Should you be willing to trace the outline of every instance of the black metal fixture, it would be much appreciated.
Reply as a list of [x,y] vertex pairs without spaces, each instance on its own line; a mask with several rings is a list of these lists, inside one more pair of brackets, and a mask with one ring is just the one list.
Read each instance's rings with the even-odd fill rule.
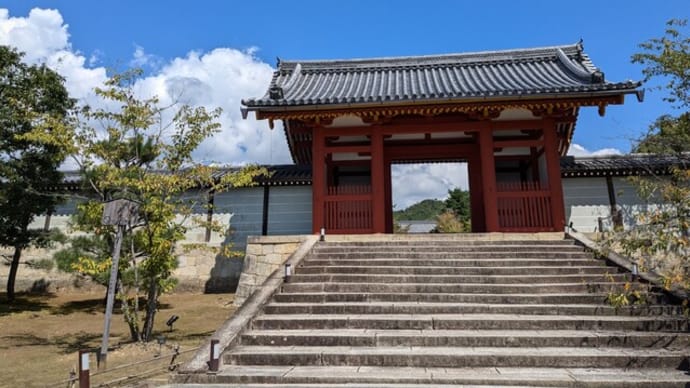
[[172,331],[173,329],[173,325],[179,318],[180,317],[176,315],[172,315],[166,322],[167,327],[168,325],[169,331]]

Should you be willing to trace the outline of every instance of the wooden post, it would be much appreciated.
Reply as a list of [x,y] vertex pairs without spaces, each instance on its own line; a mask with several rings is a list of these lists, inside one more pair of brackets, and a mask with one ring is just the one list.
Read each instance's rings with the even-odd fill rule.
[[386,233],[393,233],[394,231],[393,223],[392,196],[391,164],[391,160],[387,159],[384,162],[384,173],[385,195],[385,221]]
[[615,231],[623,228],[623,221],[620,213],[617,207],[617,203],[614,185],[611,175],[606,177],[606,182],[609,200],[610,206],[610,213],[613,226]]
[[269,208],[270,188],[268,184],[265,184],[263,191],[263,195],[262,218],[262,235],[264,236],[268,235]]
[[484,209],[486,224],[486,232],[495,232],[499,231],[498,209],[497,198],[495,163],[493,140],[493,132],[491,122],[485,121],[479,131],[480,155],[484,204]]
[[118,225],[113,248],[112,257],[111,270],[107,295],[104,329],[98,362],[98,366],[104,370],[107,368],[107,355],[109,343],[109,334],[114,303],[115,292],[118,274],[119,259],[124,230],[127,226],[123,225]]
[[320,233],[321,228],[325,227],[324,212],[324,206],[325,184],[326,186],[324,165],[325,161],[325,139],[322,128],[313,128],[312,145],[312,210],[312,229],[315,234]]
[[90,377],[89,354],[89,350],[80,350],[78,354],[79,360],[79,388],[90,388]]
[[110,201],[105,203],[102,218],[102,224],[116,227],[116,234],[112,254],[111,270],[107,295],[106,309],[105,314],[104,329],[98,361],[99,368],[107,369],[107,357],[110,327],[115,294],[117,284],[120,252],[124,233],[127,227],[135,222],[138,217],[138,204],[132,201],[124,199]]
[[211,236],[212,235],[211,224],[213,220],[214,206],[214,198],[215,190],[210,190],[208,194],[207,201],[207,221],[206,219],[207,224],[205,232],[205,242],[210,242]]
[[220,358],[220,345],[218,339],[212,339],[210,345],[210,349],[209,360],[208,364],[210,372],[216,372],[219,370]]
[[371,174],[372,196],[372,206],[373,228],[374,233],[386,233],[385,218],[385,183],[384,160],[383,137],[382,133],[373,126],[371,137]]
[[91,372],[89,368],[89,350],[79,350],[79,388],[89,388],[91,385],[90,378],[91,380]]
[[558,139],[556,133],[556,126],[554,120],[548,118],[543,120],[543,127],[544,153],[546,160],[546,165],[550,194],[551,192],[552,220],[553,231],[563,231],[565,227],[565,216],[562,185],[560,169],[560,156],[558,152]]

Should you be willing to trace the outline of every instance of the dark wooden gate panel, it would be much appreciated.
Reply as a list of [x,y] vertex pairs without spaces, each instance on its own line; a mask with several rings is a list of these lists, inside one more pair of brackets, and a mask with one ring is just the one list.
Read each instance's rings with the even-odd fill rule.
[[543,185],[538,182],[504,182],[497,184],[497,201],[499,224],[500,231],[505,232],[509,232],[554,231],[551,211],[552,207],[551,200],[551,193],[547,185]]
[[367,233],[373,233],[372,189],[370,185],[352,185],[348,186],[329,186],[327,192],[325,199],[325,224],[326,232],[330,234],[344,234]]

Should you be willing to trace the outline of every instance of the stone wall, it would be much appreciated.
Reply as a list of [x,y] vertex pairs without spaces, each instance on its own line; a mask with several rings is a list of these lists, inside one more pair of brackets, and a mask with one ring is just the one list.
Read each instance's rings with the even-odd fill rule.
[[[87,279],[76,275],[59,271],[54,264],[51,270],[41,268],[31,265],[44,260],[52,260],[52,255],[55,250],[51,250],[36,248],[28,248],[22,251],[22,255],[15,282],[15,292],[37,292],[37,293],[48,292],[54,293],[74,289],[78,289],[82,291],[95,291],[103,289],[100,285],[94,284]],[[11,260],[14,252],[13,248],[5,247],[0,247],[0,290],[6,290]]]
[[286,261],[297,249],[305,240],[305,236],[252,236],[247,239],[247,245],[242,272],[236,292],[234,302],[235,306],[241,306],[248,297],[275,271],[282,268],[282,266]]
[[[242,258],[227,258],[217,254],[213,248],[218,247],[219,243],[209,243],[207,248],[198,248],[187,250],[182,247],[179,248],[178,265],[172,276],[178,279],[178,285],[175,290],[179,292],[205,292],[209,293],[234,292],[237,287],[242,269]],[[68,288],[85,290],[102,289],[101,285],[93,284],[78,275],[61,272],[55,268],[49,271],[33,268],[26,263],[47,259],[52,260],[53,254],[59,249],[40,249],[32,248],[23,251],[21,261],[16,280],[16,291],[45,291],[54,292]],[[0,247],[0,288],[5,288],[9,271],[9,265],[12,255],[12,249]]]
[[218,246],[218,244],[209,244],[208,248],[181,249],[178,258],[178,266],[173,273],[173,276],[178,279],[178,285],[175,291],[184,291],[214,293],[227,293],[236,291],[242,267],[242,258],[228,258],[216,253],[213,248]]

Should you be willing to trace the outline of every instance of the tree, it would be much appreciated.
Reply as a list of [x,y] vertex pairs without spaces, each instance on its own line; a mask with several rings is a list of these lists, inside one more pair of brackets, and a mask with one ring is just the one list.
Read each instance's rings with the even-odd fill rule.
[[680,153],[690,151],[690,86],[690,37],[683,36],[683,31],[678,29],[687,27],[687,20],[669,20],[664,37],[651,39],[639,45],[643,52],[632,55],[632,62],[644,65],[643,73],[645,81],[655,81],[660,78],[662,83],[652,88],[667,93],[663,98],[672,107],[683,112],[677,115],[666,114],[660,117],[651,125],[649,130],[634,149],[638,152],[661,153]]
[[465,191],[458,188],[448,191],[448,197],[444,202],[447,209],[453,212],[460,222],[468,222],[471,220],[470,203],[470,198],[469,191]]
[[74,103],[69,97],[63,84],[64,80],[56,73],[45,66],[28,65],[22,62],[22,54],[6,46],[0,46],[0,245],[14,248],[7,284],[7,298],[10,303],[15,299],[15,281],[23,249],[32,246],[44,246],[51,240],[47,231],[28,228],[35,216],[52,212],[61,199],[57,196],[46,194],[45,189],[60,183],[63,175],[57,170],[66,157],[65,148],[58,144],[31,137],[31,132],[60,133],[67,124],[67,116]]
[[409,206],[405,210],[395,211],[393,216],[398,220],[429,220],[433,219],[444,210],[444,204],[442,201],[435,199],[426,199]]
[[676,115],[668,114],[660,117],[651,125],[648,133],[643,136],[633,150],[671,156],[675,163],[670,170],[670,177],[656,176],[650,170],[648,176],[632,178],[641,197],[655,204],[639,214],[634,228],[613,233],[608,242],[608,246],[620,250],[637,261],[643,270],[655,270],[664,276],[667,288],[678,287],[689,288],[690,283],[690,38],[681,29],[687,26],[686,21],[670,20],[664,35],[640,44],[642,52],[632,56],[632,60],[645,66],[643,73],[646,81],[662,81],[655,89],[667,93],[663,99],[675,110],[680,112]]
[[[217,232],[223,232],[227,229],[222,225],[193,217],[193,208],[205,205],[209,192],[219,192],[231,187],[253,185],[255,175],[265,173],[265,169],[249,166],[218,177],[216,169],[194,162],[192,154],[202,142],[217,132],[220,126],[217,122],[221,109],[209,111],[202,107],[194,108],[186,105],[174,104],[162,107],[156,97],[140,99],[134,89],[141,72],[135,70],[112,76],[103,87],[94,90],[108,108],[82,109],[73,133],[65,140],[81,170],[85,189],[90,192],[88,199],[80,204],[74,222],[74,229],[89,233],[91,241],[79,240],[72,245],[72,268],[96,278],[109,271],[115,231],[113,226],[102,226],[103,201],[121,198],[132,200],[139,205],[139,220],[129,227],[126,233],[118,271],[120,275],[118,297],[133,340],[150,341],[160,295],[171,290],[176,285],[172,273],[177,264],[176,254],[188,228],[197,225],[206,226]],[[138,301],[141,293],[145,294],[143,326],[140,322]]]

